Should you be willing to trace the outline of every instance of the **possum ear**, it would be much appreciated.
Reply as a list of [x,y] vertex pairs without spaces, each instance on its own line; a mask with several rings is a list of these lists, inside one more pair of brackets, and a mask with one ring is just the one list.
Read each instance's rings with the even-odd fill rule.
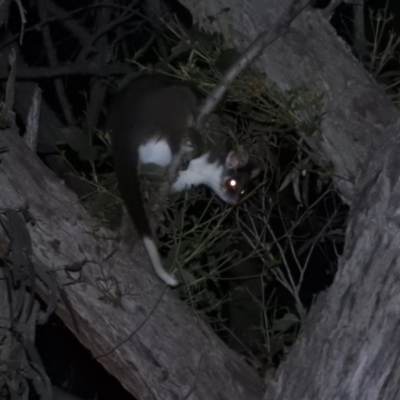
[[226,168],[231,169],[237,169],[243,167],[248,164],[249,160],[249,154],[244,150],[243,146],[239,146],[237,150],[233,152],[233,150],[229,152],[226,158],[225,163]]
[[250,178],[253,179],[257,177],[261,171],[261,168],[258,166],[254,165],[252,171],[251,169],[251,173]]

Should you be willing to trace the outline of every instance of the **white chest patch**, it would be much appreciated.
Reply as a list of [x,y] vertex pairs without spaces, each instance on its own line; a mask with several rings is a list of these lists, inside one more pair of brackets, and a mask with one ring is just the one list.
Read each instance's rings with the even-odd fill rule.
[[150,139],[149,141],[144,144],[140,145],[138,150],[139,154],[139,159],[140,163],[145,164],[153,163],[158,165],[162,167],[166,167],[170,165],[172,161],[172,154],[171,150],[169,146],[165,140]]
[[209,153],[207,153],[202,156],[192,160],[191,161],[186,171],[181,171],[176,181],[172,186],[171,190],[177,192],[189,189],[192,186],[197,186],[203,184],[211,188],[215,192],[219,194],[221,190],[221,182],[223,171],[223,166],[216,162],[211,164],[208,160]]

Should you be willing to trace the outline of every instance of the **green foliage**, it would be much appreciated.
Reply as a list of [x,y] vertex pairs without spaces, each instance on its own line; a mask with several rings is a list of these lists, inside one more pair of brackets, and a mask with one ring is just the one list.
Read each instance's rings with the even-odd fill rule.
[[[228,343],[257,365],[261,365],[263,359],[281,356],[287,346],[293,342],[300,328],[310,302],[305,304],[301,294],[308,269],[316,251],[322,254],[335,246],[335,241],[344,234],[340,229],[343,220],[340,206],[329,180],[332,170],[320,168],[313,163],[313,158],[304,138],[318,134],[323,116],[323,96],[305,83],[300,83],[298,89],[283,93],[265,82],[265,77],[249,68],[233,84],[218,110],[224,124],[237,142],[243,144],[263,170],[260,178],[241,204],[233,208],[210,196],[206,190],[198,189],[171,198],[157,233],[165,265],[183,279],[183,284],[177,290],[180,296],[198,315],[207,320]],[[142,71],[162,73],[183,80],[193,80],[206,95],[219,80],[224,69],[237,56],[234,51],[225,47],[220,37],[188,34],[172,26],[162,35],[164,47],[170,50],[165,58],[160,57],[155,46],[131,55],[130,61]],[[68,142],[82,160],[90,166],[80,177],[90,188],[82,199],[94,217],[113,226],[110,210],[120,209],[112,177],[112,168],[109,158],[109,137],[100,131],[91,142],[75,139],[76,130],[70,130],[67,137]],[[113,303],[118,302],[121,296],[120,285],[104,275],[98,282],[104,289],[104,299]],[[246,309],[246,322],[238,322],[239,306]],[[149,56],[148,52],[156,52],[159,60],[154,64],[146,62]],[[326,255],[322,270],[335,261]]]
[[[326,232],[331,231],[333,226],[342,223],[339,202],[323,216],[319,216],[319,208],[336,196],[329,182],[329,168],[323,170],[315,165],[304,138],[319,133],[323,112],[323,95],[304,84],[289,92],[282,93],[266,83],[263,75],[249,69],[235,80],[219,110],[224,122],[234,134],[236,140],[244,145],[263,168],[264,174],[242,204],[234,208],[222,204],[216,199],[206,197],[203,190],[192,191],[179,197],[170,205],[165,223],[160,230],[161,246],[167,265],[179,272],[185,282],[178,290],[180,295],[196,312],[209,321],[219,333],[231,343],[235,335],[234,347],[254,361],[254,356],[260,361],[264,356],[274,357],[294,341],[306,313],[301,294],[307,269],[316,249],[321,251]],[[184,80],[191,79],[207,94],[219,80],[225,64],[223,58],[233,59],[236,53],[225,48],[220,38],[214,37],[214,43],[192,42],[190,36],[179,36],[175,29],[164,37],[174,44],[168,62],[162,60],[155,68],[159,72]],[[257,342],[244,340],[248,333],[238,336],[229,314],[234,312],[238,292],[258,314],[243,330],[252,333]],[[249,290],[249,285],[258,286],[257,290]],[[334,240],[345,233],[340,230]],[[142,69],[151,70],[142,65]],[[134,62],[139,65],[137,57]]]
[[400,57],[399,53],[400,45],[400,37],[392,28],[395,16],[389,13],[389,4],[386,0],[386,6],[376,11],[369,10],[369,20],[371,28],[372,36],[369,42],[369,52],[364,62],[366,66],[376,80],[381,83],[392,100],[396,105],[400,105]]

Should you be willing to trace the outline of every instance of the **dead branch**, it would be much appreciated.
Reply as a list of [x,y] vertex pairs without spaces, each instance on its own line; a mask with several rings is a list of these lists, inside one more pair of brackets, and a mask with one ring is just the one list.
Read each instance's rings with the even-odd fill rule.
[[[36,24],[23,30],[25,34],[26,33],[32,31],[38,30],[51,22],[62,22],[72,20],[77,14],[94,9],[105,7],[113,8],[119,10],[123,11],[126,9],[130,9],[129,7],[125,7],[120,5],[112,4],[105,5],[101,3],[92,4],[78,8],[62,15],[56,15],[43,20]],[[5,47],[13,43],[20,38],[20,34],[16,34],[9,37],[4,41],[0,45],[0,51]],[[71,33],[80,37],[80,31],[79,33],[73,29],[70,29]],[[56,9],[51,8],[52,12]],[[72,27],[68,25],[68,29]]]
[[343,1],[344,0],[332,0],[328,6],[323,10],[323,14],[326,18],[330,19],[332,15],[336,9]]
[[[81,63],[76,63],[65,65],[61,65],[54,67],[36,67],[38,68],[30,67],[22,68],[18,69],[17,76],[18,79],[34,79],[49,78],[61,76],[80,75],[94,75],[100,77],[104,77],[112,75],[123,75],[132,72],[133,67],[125,64],[121,65],[103,65],[93,62],[83,62]],[[8,75],[5,71],[0,73],[0,79],[7,79]]]
[[39,126],[41,106],[41,95],[42,91],[36,84],[32,98],[32,102],[27,118],[26,132],[24,136],[24,141],[31,150],[36,153],[37,149],[38,140],[39,132]]
[[[400,295],[399,277],[400,273],[398,199],[400,195],[399,164],[399,111],[380,87],[365,70],[320,12],[306,11],[292,24],[290,34],[273,43],[254,65],[283,93],[305,84],[317,93],[324,94],[324,115],[319,132],[305,138],[322,166],[327,160],[335,169],[334,182],[344,199],[352,206],[347,230],[345,250],[339,261],[338,271],[333,284],[326,293],[320,294],[312,309],[302,332],[287,359],[281,366],[275,380],[268,385],[265,399],[291,399],[299,397],[306,399],[345,398],[396,398],[398,387],[396,372],[400,368],[398,307]],[[183,0],[195,16],[208,16],[200,21],[211,31],[218,29],[218,16],[215,11],[230,6],[230,12],[223,15],[221,25],[235,28],[229,32],[239,49],[250,43],[259,27],[271,20],[282,7],[282,0],[268,0],[268,7],[259,1],[237,2],[234,8],[229,0],[197,1]]]
[[[74,118],[61,78],[55,78],[54,84],[58,99],[66,121],[68,125],[73,126],[75,125]],[[55,67],[59,65],[58,59],[57,55],[56,50],[51,37],[49,25],[47,24],[43,26],[42,31],[43,40],[46,50],[46,55],[50,66]],[[41,20],[45,19],[47,15],[47,11],[45,6],[48,2],[44,0],[38,0],[37,5],[38,13]]]
[[[53,2],[49,1],[50,2],[46,2],[46,7],[49,13],[53,14],[55,20],[61,22],[63,26],[67,29],[78,39],[80,43],[83,48],[89,47],[91,43],[91,35],[88,30],[79,24],[77,20],[72,18],[70,13],[67,12]],[[41,18],[40,24],[43,26],[50,20],[50,16],[46,18]]]
[[[85,212],[74,194],[67,190],[25,145],[20,137],[7,131],[0,134],[0,148],[8,145],[9,151],[3,154],[0,166],[0,209],[15,209],[28,202],[31,214],[37,219],[36,225],[29,228],[33,245],[34,261],[47,269],[65,289],[78,319],[80,333],[76,333],[70,313],[60,305],[58,313],[83,344],[90,349],[95,357],[113,351],[99,360],[131,393],[142,399],[171,399],[182,398],[190,392],[190,399],[262,399],[261,381],[254,371],[215,337],[214,333],[189,311],[168,288],[162,297],[163,286],[154,275],[143,247],[139,244],[130,249],[117,241],[114,233],[101,228]],[[80,273],[66,271],[67,265],[89,259]],[[118,347],[128,337],[127,342]]]
[[1,1],[0,2],[0,27],[1,27],[7,22],[9,13],[9,8],[11,1],[12,0],[3,0]]
[[17,57],[16,52],[12,49],[8,55],[8,61],[10,68],[9,76],[7,80],[5,97],[4,106],[0,109],[3,122],[4,126],[15,126],[15,114],[13,110],[15,98],[15,91],[17,68],[16,66],[17,62]]
[[287,33],[292,22],[309,4],[310,0],[299,1],[295,0],[291,4],[289,8],[284,12],[271,29],[260,34],[241,55],[237,61],[225,72],[220,81],[220,82],[207,97],[198,113],[197,121],[200,125],[206,116],[210,114],[215,108],[218,103],[223,97],[229,86],[238,75],[269,45]]
[[[89,103],[87,107],[86,122],[89,132],[92,132],[92,129],[97,126],[100,113],[104,105],[104,100],[106,93],[106,87],[100,79],[94,79],[90,89],[90,94]],[[108,53],[108,39],[106,35],[100,37],[100,39],[96,41],[96,47],[97,53],[95,59],[98,62],[106,65]],[[100,10],[97,26],[98,30],[102,27],[107,26],[112,16],[108,8],[104,8]],[[78,58],[78,59],[84,54],[84,50]]]

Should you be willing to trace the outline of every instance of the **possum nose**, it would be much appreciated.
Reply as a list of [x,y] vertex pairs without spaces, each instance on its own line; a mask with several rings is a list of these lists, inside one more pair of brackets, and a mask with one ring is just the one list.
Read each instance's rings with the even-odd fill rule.
[[227,196],[224,198],[223,199],[227,204],[232,205],[236,205],[238,202],[239,199],[240,198]]

